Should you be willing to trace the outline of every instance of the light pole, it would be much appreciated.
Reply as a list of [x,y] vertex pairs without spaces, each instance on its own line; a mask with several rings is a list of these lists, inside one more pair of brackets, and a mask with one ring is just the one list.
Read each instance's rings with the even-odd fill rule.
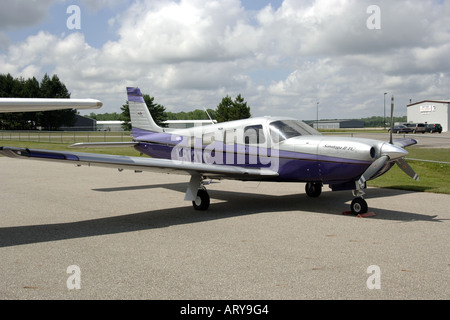
[[384,116],[383,120],[384,118],[383,124],[384,122],[384,129],[386,129],[386,122],[385,117],[386,119],[385,103],[385,99],[387,92],[385,92],[384,95]]

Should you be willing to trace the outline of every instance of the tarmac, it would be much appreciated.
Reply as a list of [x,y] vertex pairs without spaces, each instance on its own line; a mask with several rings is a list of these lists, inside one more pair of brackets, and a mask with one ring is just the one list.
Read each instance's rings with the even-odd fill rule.
[[450,195],[373,188],[369,188],[365,197],[374,216],[363,218],[345,214],[353,197],[350,191],[334,192],[325,187],[321,197],[313,199],[306,196],[303,184],[224,181],[207,186],[211,199],[210,209],[205,212],[195,211],[190,203],[183,200],[189,177],[163,174],[120,172],[114,169],[81,167],[64,164],[0,158],[0,299],[5,300],[153,299],[162,300],[361,300],[446,300],[450,298],[449,278],[450,264],[449,236],[450,232]]

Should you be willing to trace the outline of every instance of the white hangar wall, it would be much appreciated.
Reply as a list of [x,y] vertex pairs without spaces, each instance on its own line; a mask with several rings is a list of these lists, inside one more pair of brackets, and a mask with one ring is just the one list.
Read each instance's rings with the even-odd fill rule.
[[438,123],[442,125],[443,131],[448,131],[450,121],[450,117],[449,110],[450,100],[425,100],[423,101],[407,105],[407,118],[408,122],[413,123]]

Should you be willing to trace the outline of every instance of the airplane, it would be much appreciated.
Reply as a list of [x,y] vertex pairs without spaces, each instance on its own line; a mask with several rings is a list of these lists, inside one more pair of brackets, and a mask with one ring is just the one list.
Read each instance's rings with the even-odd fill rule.
[[[296,119],[284,117],[260,117],[206,125],[199,127],[180,129],[162,128],[155,123],[145,103],[140,89],[136,87],[126,87],[131,118],[133,142],[76,143],[70,147],[77,148],[131,146],[147,157],[108,155],[77,152],[55,151],[10,147],[0,147],[0,154],[8,157],[52,161],[81,165],[117,168],[120,171],[128,169],[140,172],[144,171],[183,174],[190,176],[184,200],[191,201],[195,210],[207,210],[210,205],[210,197],[205,187],[214,180],[228,179],[244,181],[298,182],[305,183],[306,195],[315,198],[321,196],[323,185],[329,185],[332,191],[352,190],[354,198],[349,208],[354,215],[366,213],[369,207],[363,197],[366,187],[366,181],[377,178],[388,171],[396,164],[413,179],[418,180],[418,176],[403,158],[409,153],[403,148],[418,143],[413,139],[401,139],[393,141],[391,133],[389,142],[361,138],[324,136],[311,127]],[[392,96],[391,113],[391,124],[394,104]]]
[[49,111],[65,109],[96,109],[101,108],[103,104],[101,101],[94,99],[69,99],[47,98],[0,98],[0,113],[34,112],[41,111]]

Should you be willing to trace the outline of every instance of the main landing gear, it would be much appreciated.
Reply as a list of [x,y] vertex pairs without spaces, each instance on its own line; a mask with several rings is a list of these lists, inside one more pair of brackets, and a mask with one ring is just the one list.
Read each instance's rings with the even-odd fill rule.
[[209,208],[210,202],[210,197],[206,189],[202,188],[199,188],[195,200],[192,201],[193,206],[195,210],[204,211],[205,211]]
[[[357,181],[356,186],[356,190],[353,190],[353,194],[355,197],[351,203],[350,207],[352,214],[357,215],[364,214],[368,212],[368,206],[366,201],[361,197],[366,193],[362,190],[366,188],[365,183],[360,185]],[[306,193],[309,197],[316,198],[321,195],[323,184],[319,182],[307,182],[305,188]]]
[[316,198],[320,196],[322,191],[322,183],[318,182],[307,182],[305,188],[306,193],[309,197]]
[[210,197],[205,187],[208,184],[212,181],[206,182],[203,181],[203,177],[199,174],[192,174],[188,187],[186,191],[185,198],[186,201],[192,201],[193,206],[195,210],[205,211],[209,208],[210,204]]

